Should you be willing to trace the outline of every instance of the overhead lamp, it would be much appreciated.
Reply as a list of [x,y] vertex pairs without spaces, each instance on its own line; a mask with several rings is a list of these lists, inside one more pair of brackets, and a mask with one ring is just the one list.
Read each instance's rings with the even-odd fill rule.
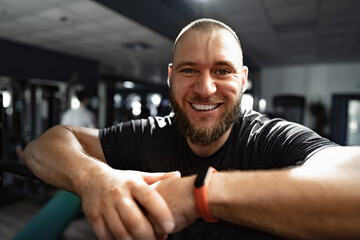
[[135,87],[135,84],[133,82],[129,81],[125,81],[123,84],[124,87],[127,88],[131,89]]
[[1,94],[2,92],[3,102],[3,106],[4,108],[8,108],[10,106],[11,102],[11,95],[9,91],[2,91]]
[[153,105],[155,105],[157,107],[160,105],[161,101],[161,95],[156,93],[154,94],[152,94],[150,98]]
[[132,114],[135,116],[139,116],[141,113],[141,103],[137,101],[136,101],[132,103]]

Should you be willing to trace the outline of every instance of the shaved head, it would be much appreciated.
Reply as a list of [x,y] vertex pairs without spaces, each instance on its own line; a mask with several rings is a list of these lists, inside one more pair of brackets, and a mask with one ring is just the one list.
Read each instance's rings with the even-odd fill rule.
[[176,39],[173,49],[172,62],[169,66],[168,79],[170,90],[170,104],[174,113],[174,121],[184,136],[186,136],[188,143],[194,146],[208,147],[224,140],[232,127],[239,117],[241,108],[240,105],[243,92],[246,88],[247,72],[247,68],[243,66],[243,61],[242,52],[239,40],[234,31],[225,24],[215,20],[209,19],[201,19],[193,22],[186,26],[180,33]]
[[183,35],[187,32],[191,30],[200,31],[206,31],[204,32],[211,31],[217,29],[224,29],[230,32],[236,40],[238,42],[240,50],[242,51],[241,45],[239,39],[236,34],[229,26],[222,22],[212,19],[206,18],[202,18],[204,19],[199,19],[192,22],[182,29],[178,36],[177,37],[174,43],[172,51],[172,58],[173,60],[174,56],[178,42],[181,40]]

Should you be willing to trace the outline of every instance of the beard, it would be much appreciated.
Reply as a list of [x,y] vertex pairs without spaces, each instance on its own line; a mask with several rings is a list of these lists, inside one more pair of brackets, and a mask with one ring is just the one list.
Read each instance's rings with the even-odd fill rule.
[[[197,128],[192,124],[190,123],[189,119],[184,111],[180,107],[176,101],[173,92],[170,87],[169,97],[170,95],[170,104],[172,109],[175,114],[174,118],[174,122],[185,137],[188,137],[191,143],[205,147],[210,145],[218,141],[223,134],[232,127],[233,124],[238,120],[241,110],[240,106],[241,102],[242,94],[240,94],[238,98],[232,105],[227,107],[227,108],[215,126],[202,126]],[[199,103],[212,103],[211,98],[206,99]],[[195,99],[202,99],[199,97],[195,97]],[[229,104],[226,102],[222,104]]]

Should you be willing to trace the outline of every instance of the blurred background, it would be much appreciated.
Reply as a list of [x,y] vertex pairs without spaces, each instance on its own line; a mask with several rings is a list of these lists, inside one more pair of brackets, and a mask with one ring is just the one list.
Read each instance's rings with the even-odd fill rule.
[[[26,144],[52,126],[60,123],[66,110],[79,108],[81,102],[75,97],[78,90],[85,89],[89,94],[89,102],[86,108],[96,116],[96,127],[100,128],[131,119],[157,115],[162,116],[170,112],[168,105],[167,66],[171,59],[172,44],[182,27],[197,18],[208,17],[223,21],[235,30],[240,39],[244,54],[244,64],[249,67],[249,87],[244,96],[243,108],[252,108],[273,117],[280,117],[303,124],[340,145],[360,145],[360,1],[356,0],[138,0],[125,1],[113,0],[0,0],[0,97],[1,121],[0,156],[2,160],[20,163],[19,154]],[[18,232],[49,197],[53,189],[36,179],[10,174],[2,169],[1,173],[0,222],[0,233],[7,229],[9,233],[2,239],[8,239]],[[84,222],[82,233],[79,226],[67,231],[78,233],[81,238],[90,239],[94,235]],[[23,209],[17,203],[25,203],[26,209],[17,214],[16,209]],[[28,218],[23,216],[29,210]],[[7,226],[15,226],[11,231]]]

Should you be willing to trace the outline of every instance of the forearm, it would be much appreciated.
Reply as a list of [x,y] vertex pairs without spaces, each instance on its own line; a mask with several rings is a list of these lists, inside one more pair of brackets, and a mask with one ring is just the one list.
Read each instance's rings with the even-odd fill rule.
[[346,162],[356,162],[358,156],[352,156],[346,161],[334,162],[326,164],[317,164],[317,166],[304,166],[288,170],[241,172],[227,172],[214,174],[209,190],[209,199],[210,209],[214,216],[233,223],[262,230],[285,237],[303,239],[355,238],[360,236],[360,188],[360,181],[359,166],[346,165]]
[[99,239],[155,239],[156,234],[163,236],[172,231],[174,227],[172,214],[164,199],[153,189],[149,185],[157,181],[168,178],[179,177],[179,173],[148,173],[133,171],[125,171],[113,169],[105,163],[105,159],[98,136],[98,130],[78,127],[58,126],[49,130],[27,146],[22,157],[24,161],[37,176],[48,183],[75,193],[81,197],[83,211]]
[[70,128],[62,126],[57,126],[50,129],[38,138],[27,145],[22,155],[23,160],[33,173],[45,182],[58,187],[64,189],[77,193],[77,189],[81,182],[85,181],[86,177],[102,168],[107,167],[106,164],[91,156],[85,148],[87,148],[80,143],[78,138]]

